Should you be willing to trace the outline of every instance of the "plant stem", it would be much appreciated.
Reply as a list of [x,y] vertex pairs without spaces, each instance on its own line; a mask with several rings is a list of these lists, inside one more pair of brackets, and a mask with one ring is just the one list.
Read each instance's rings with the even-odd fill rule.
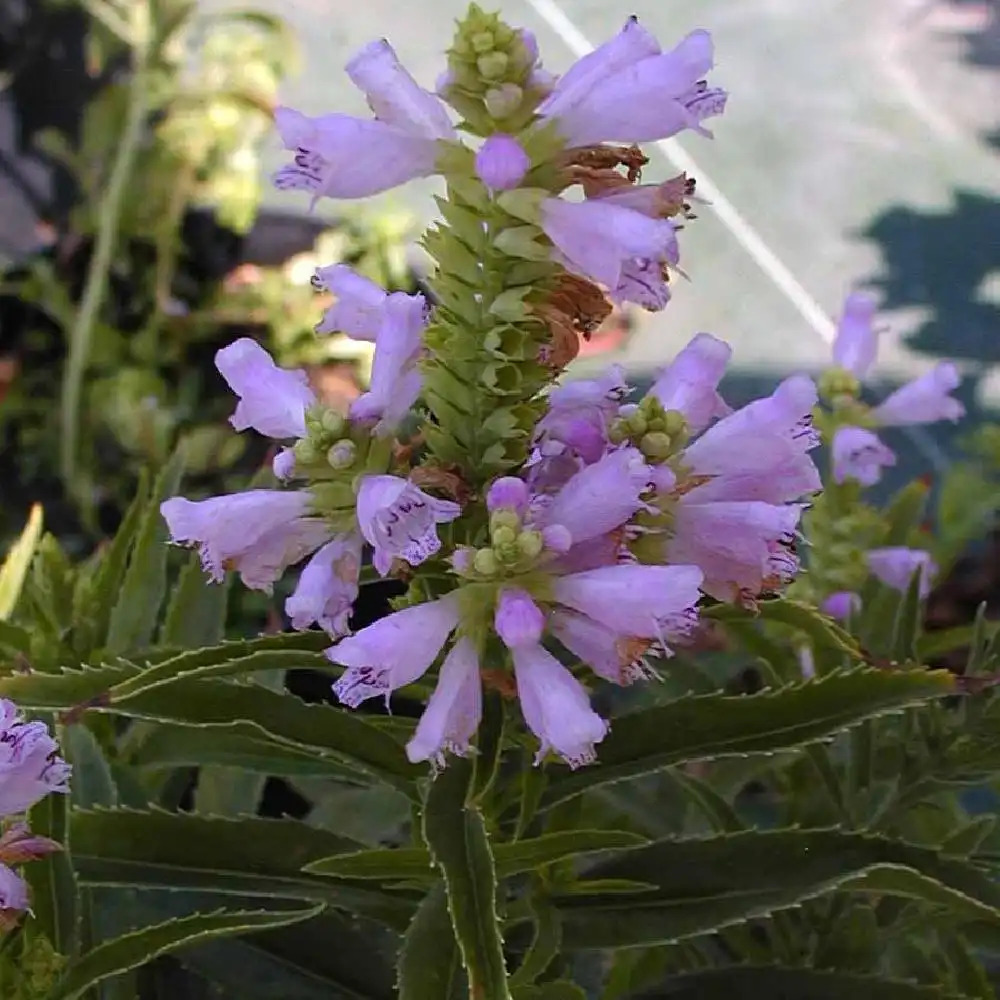
[[80,430],[82,389],[90,354],[93,332],[104,302],[125,196],[141,140],[148,107],[147,71],[151,33],[148,7],[144,4],[135,4],[131,18],[133,46],[132,80],[129,89],[124,126],[99,214],[95,244],[80,305],[68,341],[68,354],[62,389],[61,412],[61,472],[67,487],[73,492]]

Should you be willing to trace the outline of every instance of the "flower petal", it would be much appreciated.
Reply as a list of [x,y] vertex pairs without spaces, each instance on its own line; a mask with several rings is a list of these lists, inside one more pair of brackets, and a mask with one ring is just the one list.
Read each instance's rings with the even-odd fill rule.
[[43,721],[25,721],[14,702],[0,698],[0,817],[7,817],[25,812],[50,793],[67,793],[71,769],[58,754],[59,747]]
[[873,419],[883,426],[919,425],[944,420],[955,422],[965,415],[965,406],[948,395],[960,385],[961,378],[955,365],[949,362],[941,362],[930,371],[896,390],[871,412]]
[[457,602],[451,596],[438,600],[406,608],[378,621],[327,650],[325,655],[333,662],[349,668],[333,687],[334,693],[341,702],[353,708],[368,698],[381,695],[387,698],[395,690],[413,682],[425,673],[458,623],[459,617]]
[[545,616],[526,591],[515,587],[505,587],[501,590],[497,603],[494,619],[495,630],[503,642],[511,649],[524,645],[537,644],[541,639],[545,624]]
[[867,564],[872,574],[887,586],[901,592],[906,592],[915,573],[920,573],[920,596],[925,597],[930,593],[932,582],[939,569],[927,551],[902,547],[886,547],[870,550],[866,555]]
[[468,753],[482,716],[482,687],[480,678],[478,657],[473,643],[464,636],[455,644],[442,665],[436,686],[426,706],[413,736],[406,746],[407,757],[412,762],[431,760],[438,766],[443,766],[446,751],[461,756]]
[[555,751],[573,768],[592,762],[595,757],[595,744],[601,741],[607,733],[607,723],[591,709],[587,692],[568,670],[540,645],[523,645],[512,650],[519,698],[526,723],[542,744],[535,760],[541,761],[550,749]]
[[896,465],[896,455],[885,445],[875,433],[860,427],[847,426],[839,428],[835,433],[832,444],[834,480],[839,484],[849,479],[854,480],[865,486],[872,486],[880,479],[882,468]]
[[353,604],[357,597],[362,550],[361,536],[353,532],[336,538],[318,550],[303,569],[294,592],[286,601],[285,610],[296,630],[305,630],[315,623],[334,637],[346,633]]
[[650,391],[667,410],[677,410],[685,416],[690,431],[696,433],[708,426],[714,419],[726,416],[733,412],[716,391],[732,355],[732,349],[725,342],[705,333],[699,333],[677,354],[672,362],[660,374]]
[[361,275],[345,264],[336,264],[317,269],[313,278],[313,284],[318,290],[331,292],[337,300],[325,313],[315,332],[320,334],[341,332],[354,339],[374,343],[383,322],[385,305],[389,295],[381,286]]
[[833,347],[833,359],[837,365],[851,372],[858,378],[864,378],[876,359],[878,347],[878,336],[873,326],[876,309],[876,301],[869,293],[854,292],[845,299]]
[[571,653],[589,666],[601,677],[615,684],[624,686],[653,675],[643,660],[643,655],[655,645],[650,640],[631,637],[609,628],[584,615],[558,609],[551,617],[551,626],[553,634]]
[[307,375],[302,369],[290,370],[278,367],[268,352],[251,338],[240,338],[217,352],[215,360],[217,369],[240,400],[230,422],[238,432],[251,428],[269,437],[280,439],[306,436],[305,411],[317,401],[309,386]]
[[454,140],[455,132],[445,108],[437,97],[418,85],[410,73],[401,65],[393,48],[384,38],[370,43],[361,49],[346,65],[347,74],[355,85],[365,93],[369,105],[378,120],[413,135],[430,139]]
[[530,159],[520,144],[514,137],[503,134],[494,134],[485,140],[475,156],[475,168],[477,176],[491,191],[501,191],[517,188],[530,168]]

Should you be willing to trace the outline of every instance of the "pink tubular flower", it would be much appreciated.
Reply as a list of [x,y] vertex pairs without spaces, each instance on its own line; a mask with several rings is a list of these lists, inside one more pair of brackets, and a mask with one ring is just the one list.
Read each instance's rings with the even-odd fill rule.
[[666,555],[670,562],[697,565],[704,573],[703,591],[719,600],[734,600],[742,596],[754,596],[788,583],[799,566],[792,548],[801,510],[799,505],[779,505],[755,501],[705,502],[681,502],[676,507],[672,534],[666,544]]
[[855,292],[846,298],[838,325],[833,348],[833,357],[836,364],[859,378],[865,378],[876,358],[878,346],[878,336],[873,326],[876,308],[875,300],[869,293]]
[[552,633],[567,650],[589,666],[600,677],[619,686],[626,686],[636,681],[655,676],[643,658],[646,652],[656,649],[654,642],[620,633],[582,614],[565,610],[557,610],[552,615],[551,626]]
[[286,568],[300,560],[324,543],[331,535],[330,527],[321,519],[308,517],[309,493],[268,490],[250,490],[245,492],[194,502],[176,496],[161,504],[160,510],[168,525],[172,542],[197,545],[204,569],[215,582],[222,582],[228,568],[236,569],[247,587],[269,592],[273,584]]
[[392,692],[413,682],[423,675],[437,657],[448,637],[457,626],[459,617],[457,602],[450,596],[434,601],[406,608],[376,622],[328,649],[325,655],[333,662],[349,668],[333,687],[334,693],[342,703],[355,708],[370,697],[383,696],[388,700]]
[[595,756],[595,744],[601,741],[607,733],[607,723],[591,709],[586,689],[566,668],[539,644],[524,644],[511,649],[519,700],[527,725],[541,742],[536,761],[541,761],[550,749],[555,751],[573,768],[592,762]]
[[50,793],[67,793],[71,768],[58,754],[58,746],[42,721],[25,721],[14,703],[6,699],[0,699],[0,818],[25,812]]
[[855,480],[865,486],[872,486],[880,479],[882,468],[895,465],[896,457],[892,450],[885,446],[875,433],[859,427],[848,426],[839,428],[835,433],[832,444],[834,480],[839,484],[849,479]]
[[553,595],[558,603],[581,613],[620,634],[642,638],[662,640],[687,635],[696,618],[694,609],[700,596],[699,589],[702,582],[702,572],[694,565],[657,566],[632,564],[622,564],[595,569],[558,578],[554,583]]
[[330,292],[337,299],[326,312],[316,330],[318,334],[341,332],[356,340],[375,342],[384,319],[385,305],[389,295],[380,285],[361,275],[345,264],[336,264],[317,269],[313,277],[313,285],[317,290]]
[[454,139],[454,131],[438,98],[419,87],[400,63],[388,42],[382,41],[368,45],[349,61],[346,69],[353,82],[364,92],[377,120],[368,120],[340,114],[311,118],[289,108],[277,107],[274,118],[286,149],[296,150],[295,162],[279,171],[273,180],[280,189],[303,189],[313,192],[313,202],[323,196],[338,198],[359,198],[386,190],[414,178],[435,173],[439,141]]
[[475,162],[476,175],[491,191],[500,191],[512,189],[519,185],[530,167],[530,159],[515,137],[503,134],[495,134],[486,139],[476,155]]
[[558,81],[547,99],[539,106],[539,114],[555,123],[569,146],[584,146],[606,141],[639,142],[666,139],[689,127],[709,136],[700,121],[723,112],[727,96],[720,88],[708,88],[703,79],[713,65],[712,39],[706,31],[693,31],[670,53],[662,53],[658,42],[631,17],[617,36],[582,58]]
[[558,524],[567,529],[574,544],[590,540],[620,527],[645,505],[639,496],[650,486],[651,471],[637,448],[622,448],[607,454],[591,465],[585,466],[568,479],[541,512],[540,523],[545,526]]
[[650,391],[667,410],[678,410],[686,418],[689,430],[696,433],[704,429],[715,419],[726,416],[733,411],[719,395],[717,388],[732,354],[728,344],[706,333],[699,333],[677,354],[672,362],[660,374]]
[[524,514],[527,509],[529,498],[528,486],[520,479],[508,476],[499,478],[492,483],[487,493],[486,502],[490,513],[500,510],[512,510],[520,515]]
[[869,569],[873,575],[888,587],[905,593],[915,572],[920,574],[920,597],[925,597],[929,594],[932,582],[937,573],[937,567],[927,551],[902,547],[887,547],[868,551],[866,557]]
[[816,385],[805,376],[792,376],[781,383],[772,395],[755,401],[725,417],[709,428],[684,451],[683,462],[692,474],[712,478],[685,496],[685,501],[701,503],[711,500],[761,500],[771,503],[783,503],[817,491],[821,485],[819,474],[808,452],[819,444],[819,438],[812,426],[812,409],[817,400]]
[[375,422],[375,433],[389,432],[396,427],[416,401],[422,387],[422,379],[416,363],[422,347],[422,337],[427,318],[426,302],[421,295],[390,294],[384,305],[382,321],[377,337],[369,390],[351,404],[350,416],[360,422]]
[[956,366],[949,362],[940,362],[930,371],[896,390],[872,411],[872,416],[881,426],[898,426],[924,424],[944,420],[956,422],[965,414],[965,407],[958,401],[948,395],[959,386],[961,379]]
[[663,218],[675,213],[689,195],[686,178],[682,175],[657,184],[635,184],[613,187],[590,196],[603,201],[631,209],[654,218]]
[[348,630],[348,622],[353,604],[358,594],[358,584],[362,551],[362,539],[355,531],[338,537],[317,551],[303,569],[294,592],[286,601],[285,610],[296,630],[306,630],[315,622],[332,636],[344,635]]
[[464,636],[457,641],[445,659],[440,671],[437,684],[426,706],[413,736],[406,746],[406,752],[411,763],[430,759],[437,768],[443,766],[446,751],[463,757],[468,752],[481,719],[482,709],[482,688],[479,671],[479,663],[474,644]]
[[401,65],[391,45],[382,39],[370,43],[361,49],[346,65],[347,74],[355,85],[365,93],[369,106],[378,120],[408,133],[433,139],[451,140],[456,136],[445,107],[437,97],[419,86],[408,71]]
[[306,434],[305,412],[317,401],[304,371],[283,369],[277,366],[268,352],[251,338],[240,338],[217,352],[215,360],[218,370],[240,400],[230,422],[238,432],[251,428],[266,436],[279,439],[283,438],[302,437]]
[[679,257],[674,224],[668,220],[653,219],[632,210],[598,200],[570,202],[557,198],[547,198],[541,204],[541,226],[559,252],[574,270],[614,291],[622,286],[623,281],[636,278],[634,268],[645,261],[677,263]]
[[360,532],[374,549],[373,563],[382,576],[389,572],[394,558],[401,558],[411,565],[417,565],[440,550],[441,545],[435,525],[452,521],[460,515],[461,507],[453,502],[436,499],[405,479],[390,475],[368,475],[362,480],[357,499],[357,514]]
[[833,618],[844,622],[852,615],[857,613],[861,607],[861,600],[858,594],[848,591],[840,591],[829,595],[821,604],[821,610]]

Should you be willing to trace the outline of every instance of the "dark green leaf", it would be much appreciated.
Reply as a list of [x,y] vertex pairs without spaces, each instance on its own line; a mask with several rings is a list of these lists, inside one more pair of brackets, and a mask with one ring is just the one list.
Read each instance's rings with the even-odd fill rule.
[[16,674],[0,678],[0,696],[11,699],[24,709],[45,710],[70,710],[106,699],[107,693],[113,685],[120,682],[137,673],[137,669],[129,664],[123,664],[77,669],[65,669],[57,673],[38,673]]
[[[647,838],[627,831],[579,830],[548,834],[541,837],[509,843],[494,843],[493,851],[498,877],[507,877],[581,854],[638,846],[647,842]],[[313,874],[340,877],[386,879],[408,879],[433,877],[434,871],[430,853],[422,848],[406,848],[373,850],[325,858],[310,864],[305,870]]]
[[562,938],[560,918],[558,912],[547,899],[536,899],[531,902],[531,909],[534,931],[532,941],[521,963],[510,978],[511,988],[531,984],[545,972],[559,951]]
[[587,1000],[587,995],[581,987],[567,980],[559,980],[540,985],[523,986],[514,990],[513,1000]]
[[31,635],[27,630],[0,619],[0,649],[6,649],[16,653],[28,654],[31,649]]
[[686,761],[755,753],[771,753],[821,740],[860,722],[947,694],[954,689],[954,679],[945,671],[882,671],[864,669],[836,673],[794,686],[749,696],[733,697],[716,694],[685,698],[622,717],[601,745],[598,765],[554,777],[541,801],[548,807],[596,786],[617,781]]
[[402,745],[385,731],[370,723],[359,713],[317,704],[307,704],[287,692],[277,693],[259,685],[229,683],[221,681],[193,681],[168,685],[139,695],[104,710],[129,716],[184,725],[230,728],[245,736],[250,725],[257,728],[263,737],[313,751],[331,753],[362,767],[369,773],[390,783],[411,797],[417,796],[413,781],[426,770],[408,762]]
[[[728,924],[767,914],[837,889],[910,896],[949,906],[956,919],[1000,922],[1000,888],[971,864],[940,856],[939,852],[880,837],[832,831],[752,831],[706,839],[660,841],[594,866],[576,886],[576,893],[556,899],[563,913],[565,941],[572,947],[626,947],[667,942],[713,931]],[[649,889],[616,895],[586,894],[589,880],[633,880],[648,883]]]
[[482,814],[466,801],[472,775],[471,762],[463,758],[454,762],[431,783],[424,812],[424,837],[444,877],[452,923],[469,979],[469,993],[479,1000],[510,1000],[507,982],[499,920],[496,910],[497,880],[490,843]]
[[76,628],[86,640],[81,645],[87,650],[106,645],[111,614],[122,591],[124,577],[129,555],[149,500],[149,483],[147,473],[143,470],[139,478],[135,495],[120,524],[114,538],[101,555],[98,567],[84,602],[78,610]]
[[860,650],[854,637],[834,621],[809,604],[783,599],[761,601],[753,613],[736,605],[719,604],[705,610],[705,616],[724,622],[758,619],[762,621],[778,624],[793,628],[807,635],[818,648],[824,648],[847,654],[857,660],[861,658]]
[[147,647],[152,639],[166,590],[166,571],[168,531],[159,509],[161,502],[177,492],[182,474],[184,462],[182,450],[178,449],[161,471],[154,483],[149,502],[144,511],[118,597],[111,613],[108,630],[107,649],[110,654],[121,654]]
[[85,725],[78,724],[65,727],[63,731],[62,746],[66,758],[73,768],[71,786],[73,804],[80,807],[114,807],[117,803],[117,790],[107,761],[93,733]]
[[64,851],[51,854],[25,867],[24,874],[31,888],[33,921],[49,940],[57,952],[64,955],[72,954],[77,946],[79,899],[76,876],[68,854],[69,828],[68,820],[69,810],[68,795],[51,794],[46,796],[30,810],[29,819],[32,832],[37,835],[47,837],[64,846]]
[[428,1000],[432,998],[449,998],[461,972],[458,948],[451,922],[443,882],[430,890],[420,905],[405,935],[398,963],[399,1000]]
[[773,998],[777,1000],[845,1000],[852,997],[865,1000],[968,1000],[960,995],[938,986],[920,986],[912,983],[832,971],[764,966],[741,966],[730,968],[717,968],[671,976],[662,988],[644,994],[635,1000],[737,1000],[741,998]]
[[97,810],[74,812],[72,819],[73,857],[82,881],[87,884],[186,889],[235,895],[321,901],[352,908],[394,925],[406,922],[414,906],[409,895],[389,895],[368,884],[340,883],[303,874],[301,868],[317,858],[355,850],[355,843],[295,821],[244,817],[237,820],[159,811]]
[[317,914],[322,909],[321,905],[292,911],[220,911],[208,914],[195,914],[142,929],[102,944],[69,964],[59,981],[47,996],[46,1000],[73,1000],[96,983],[142,965],[156,957],[200,941],[299,922]]
[[159,641],[161,645],[195,648],[218,644],[223,639],[229,591],[233,574],[227,574],[226,580],[221,584],[213,583],[204,572],[198,554],[192,553],[179,575],[170,597]]

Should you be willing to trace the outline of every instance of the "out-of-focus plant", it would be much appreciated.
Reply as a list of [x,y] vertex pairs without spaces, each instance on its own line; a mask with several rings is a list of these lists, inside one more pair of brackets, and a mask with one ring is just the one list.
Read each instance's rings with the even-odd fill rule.
[[[315,318],[307,286],[296,282],[303,261],[231,272],[240,264],[240,244],[259,214],[262,140],[270,132],[277,87],[296,62],[296,44],[281,19],[255,11],[201,12],[188,0],[85,0],[89,21],[86,42],[90,71],[104,82],[84,111],[78,146],[54,130],[37,137],[38,145],[72,174],[80,196],[73,210],[53,229],[53,246],[6,276],[5,336],[16,339],[16,369],[0,409],[7,453],[19,456],[8,472],[20,486],[22,508],[36,494],[53,491],[56,472],[62,476],[92,528],[102,507],[120,515],[142,463],[163,463],[181,431],[193,437],[189,455],[192,470],[210,476],[240,462],[244,445],[219,421],[225,411],[212,403],[221,387],[209,374],[213,350],[242,331],[272,344],[286,361],[317,368],[345,362],[348,382],[364,383],[370,351],[339,337],[326,339],[318,351],[310,334]],[[413,282],[401,250],[411,222],[402,215],[362,216],[355,213],[318,239],[323,261],[342,259],[363,267],[377,280],[407,288]]]

